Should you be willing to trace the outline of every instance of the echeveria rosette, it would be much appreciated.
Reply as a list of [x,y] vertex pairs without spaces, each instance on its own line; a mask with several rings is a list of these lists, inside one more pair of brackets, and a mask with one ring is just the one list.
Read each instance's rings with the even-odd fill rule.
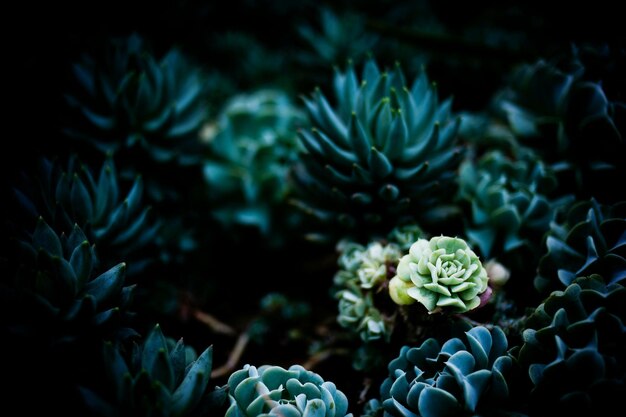
[[377,289],[387,280],[391,268],[395,268],[401,256],[401,250],[397,245],[392,243],[386,244],[378,241],[374,241],[365,246],[353,242],[345,241],[339,244],[338,247],[341,253],[338,260],[338,264],[340,269],[335,276],[334,281],[336,285],[342,285],[350,281],[355,281],[362,289],[369,290]]
[[343,233],[370,239],[378,233],[386,233],[398,224],[399,219],[419,213],[419,217],[436,218],[443,205],[450,204],[458,165],[462,158],[462,152],[455,142],[460,120],[454,120],[450,115],[451,100],[439,104],[435,87],[429,83],[423,71],[412,85],[408,85],[399,64],[389,71],[382,71],[371,58],[365,64],[360,78],[350,63],[345,72],[337,70],[334,79],[335,105],[331,105],[320,89],[304,100],[313,128],[300,131],[300,139],[307,152],[302,154],[294,170],[296,179],[300,185],[301,194],[295,203],[306,213],[316,218],[321,226],[319,233],[330,239],[332,234]]
[[219,396],[214,394],[208,387],[212,366],[212,347],[207,348],[198,357],[192,348],[184,345],[182,338],[177,342],[164,336],[158,324],[149,334],[140,346],[136,344],[126,352],[122,348],[111,343],[105,343],[103,350],[109,394],[95,392],[84,388],[80,389],[85,403],[96,415],[107,416],[157,416],[169,417],[193,415],[211,406],[219,400]]
[[213,216],[227,229],[231,231],[237,226],[254,227],[266,238],[276,238],[281,224],[284,229],[294,213],[288,214],[286,200],[291,192],[292,184],[288,175],[291,165],[297,159],[298,141],[295,133],[298,127],[305,125],[307,119],[283,91],[276,90],[259,90],[249,94],[241,94],[231,98],[214,122],[203,129],[202,138],[207,144],[210,152],[204,162],[203,169]]
[[308,371],[299,365],[294,365],[287,369],[277,366],[264,365],[258,368],[246,364],[243,369],[234,372],[228,379],[230,405],[225,417],[302,417],[306,416],[335,417],[351,417],[353,414],[347,414],[348,408],[348,399],[331,381],[325,381],[316,373]]
[[481,295],[486,293],[488,289],[488,278],[486,270],[478,257],[463,239],[443,236],[428,239],[420,239],[411,246],[408,254],[403,256],[397,268],[397,275],[392,278],[389,284],[389,293],[394,302],[401,305],[413,304],[417,301],[423,305],[430,313],[448,311],[448,312],[463,313],[478,307],[481,303]]
[[510,157],[499,151],[490,151],[475,161],[465,161],[460,168],[460,181],[459,194],[462,200],[471,206],[471,216],[466,226],[466,233],[472,243],[476,244],[485,258],[500,258],[524,250],[523,257],[535,253],[543,235],[548,230],[558,204],[549,198],[550,193],[556,188],[557,182],[552,170],[530,152],[520,152],[516,158]]
[[540,260],[534,283],[537,290],[544,295],[551,291],[565,288],[578,277],[598,274],[608,283],[626,283],[626,201],[610,205],[602,205],[593,200],[579,202],[563,213],[552,223],[545,242],[546,253]]
[[519,353],[520,362],[528,372],[532,386],[530,405],[534,413],[540,415],[553,415],[557,412],[569,415],[610,414],[617,408],[621,407],[626,388],[626,289],[620,284],[606,284],[601,276],[594,275],[575,279],[564,291],[555,291],[535,311],[527,320],[523,334],[524,342]]
[[[381,385],[380,392],[384,417],[418,416],[423,417],[481,415],[490,415],[510,406],[510,390],[508,377],[514,370],[515,363],[507,351],[507,338],[497,326],[490,330],[481,326],[469,330],[463,338],[451,338],[442,345],[433,338],[428,339],[419,347],[402,346],[399,356],[388,364],[389,376]],[[368,413],[378,415],[376,401],[369,404]]]

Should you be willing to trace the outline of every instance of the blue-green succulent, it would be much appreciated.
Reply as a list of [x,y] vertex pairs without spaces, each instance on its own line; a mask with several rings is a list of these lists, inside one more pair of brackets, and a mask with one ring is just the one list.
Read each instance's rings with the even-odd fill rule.
[[553,415],[558,412],[570,415],[581,415],[596,414],[609,415],[622,406],[623,399],[622,395],[626,390],[626,297],[626,288],[619,284],[606,284],[600,275],[576,278],[565,290],[553,292],[534,312],[527,320],[523,334],[524,342],[519,353],[520,363],[527,369],[532,385],[530,400],[531,410],[538,415]]
[[298,144],[295,130],[306,123],[305,115],[294,105],[286,94],[278,90],[260,90],[250,94],[243,94],[231,98],[215,121],[203,129],[202,137],[211,153],[203,163],[204,175],[213,216],[226,228],[231,230],[236,226],[245,226],[255,228],[266,238],[277,237],[281,226],[286,227],[290,218],[286,202],[292,188],[288,173],[291,165],[297,157]]
[[144,205],[142,200],[144,187],[142,178],[138,176],[130,184],[120,180],[113,159],[109,157],[104,162],[97,175],[73,155],[66,166],[43,159],[39,161],[37,173],[26,180],[24,186],[13,188],[20,216],[26,224],[33,223],[40,216],[52,220],[55,228],[66,232],[71,230],[76,223],[90,242],[98,247],[99,261],[106,267],[111,266],[113,260],[124,259],[129,263],[129,276],[139,271],[149,262],[145,254],[147,248],[151,247],[159,229],[159,224],[150,217],[150,207]]
[[423,70],[412,84],[408,84],[399,64],[390,70],[381,71],[373,58],[365,63],[360,78],[350,63],[345,71],[336,70],[334,78],[334,106],[318,88],[304,100],[313,126],[311,130],[301,130],[299,137],[306,150],[295,169],[295,176],[301,186],[301,196],[297,201],[298,206],[321,222],[320,233],[327,237],[335,233],[343,232],[372,238],[377,231],[386,233],[398,224],[398,219],[403,216],[425,217],[437,212],[443,204],[449,204],[453,195],[454,179],[463,153],[456,143],[456,134],[460,123],[450,115],[451,100],[439,103],[436,89],[428,80]]
[[135,176],[137,172],[147,175],[149,196],[159,201],[177,192],[174,187],[165,187],[172,179],[170,170],[164,167],[193,165],[201,162],[203,150],[198,134],[207,114],[202,99],[205,93],[203,76],[200,70],[191,64],[180,50],[172,49],[160,58],[151,54],[145,42],[137,34],[126,38],[112,40],[102,57],[85,55],[81,62],[76,63],[72,70],[77,87],[65,95],[70,106],[76,112],[70,127],[65,129],[66,134],[77,140],[77,145],[85,149],[116,153],[118,159],[123,161],[124,170]]
[[509,87],[497,98],[496,102],[513,132],[527,144],[536,147],[546,161],[552,164],[561,179],[561,188],[586,198],[594,196],[613,202],[625,199],[623,193],[602,186],[616,176],[624,177],[623,164],[620,157],[626,152],[624,137],[626,133],[626,104],[622,101],[609,98],[600,80],[588,78],[584,63],[579,59],[575,47],[572,56],[560,63],[541,60],[521,67],[513,74]]
[[[490,330],[482,326],[473,328],[466,333],[464,338],[451,338],[442,345],[435,339],[431,338],[422,343],[420,347],[402,346],[399,356],[388,364],[389,376],[381,385],[380,392],[384,417],[420,416],[425,417],[448,416],[491,415],[512,406],[510,399],[509,376],[514,371],[515,363],[513,359],[507,352],[507,338],[497,326]],[[369,404],[367,415],[380,415],[376,408],[381,404],[375,401]]]
[[471,207],[471,216],[466,226],[466,233],[472,242],[478,246],[482,255],[487,258],[498,257],[524,249],[533,253],[541,241],[542,236],[548,230],[558,204],[549,197],[557,186],[557,181],[551,169],[530,152],[523,152],[517,157],[510,157],[499,151],[491,151],[482,156],[476,161],[467,160],[461,165],[459,194],[461,199]]
[[93,413],[103,416],[184,416],[195,415],[211,405],[219,399],[208,386],[212,367],[212,347],[207,348],[199,357],[192,348],[184,345],[182,338],[177,342],[171,339],[165,338],[158,324],[148,335],[141,346],[134,344],[128,353],[120,347],[108,342],[103,347],[108,386],[111,392],[110,399],[86,388],[81,390],[85,402]]
[[545,294],[557,289],[562,290],[579,277],[598,274],[609,283],[626,283],[626,202],[603,206],[593,199],[588,201],[580,201],[564,212],[552,223],[545,242],[545,253],[540,260],[534,283],[536,288],[540,293]]
[[330,381],[325,381],[316,373],[309,371],[298,365],[294,365],[287,369],[277,366],[264,365],[258,368],[247,364],[243,369],[236,371],[229,377],[228,382],[230,405],[225,417],[266,417],[271,416],[296,417],[307,416],[336,417],[348,417],[348,401],[345,395]]
[[131,314],[128,310],[135,286],[125,286],[126,263],[119,263],[104,271],[97,268],[97,259],[95,247],[89,241],[80,227],[76,225],[66,233],[57,233],[40,217],[34,230],[15,241],[15,252],[8,264],[8,274],[14,273],[3,282],[2,292],[9,295],[2,307],[12,318],[9,324],[12,333],[26,335],[31,333],[48,339],[48,343],[69,342],[92,335],[99,337],[134,334],[132,330],[126,328]]

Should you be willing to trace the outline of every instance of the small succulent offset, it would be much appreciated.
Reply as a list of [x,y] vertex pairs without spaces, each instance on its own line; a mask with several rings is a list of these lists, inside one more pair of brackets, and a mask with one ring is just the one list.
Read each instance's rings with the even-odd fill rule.
[[107,158],[103,164],[97,177],[88,167],[79,162],[73,155],[66,166],[43,159],[39,161],[39,171],[24,188],[13,190],[19,207],[28,222],[41,216],[50,219],[54,219],[54,226],[61,230],[71,230],[74,225],[78,224],[90,242],[97,245],[100,262],[106,266],[113,260],[122,258],[130,262],[131,269],[129,273],[140,270],[148,261],[135,255],[150,245],[157,234],[160,225],[150,220],[150,208],[142,204],[143,182],[140,176],[136,177],[127,193],[123,192],[123,184],[120,180],[112,158]]
[[444,236],[440,236],[429,239],[420,239],[411,246],[408,254],[403,256],[397,268],[397,275],[392,278],[389,284],[389,293],[394,302],[401,305],[411,304],[418,301],[431,313],[446,311],[460,313],[466,312],[480,306],[482,298],[489,295],[487,273],[480,260],[463,239]]
[[[71,128],[65,129],[68,135],[79,140],[81,146],[105,152],[114,152],[122,158],[132,173],[149,171],[159,175],[157,167],[167,163],[185,166],[200,163],[202,147],[197,135],[205,117],[205,108],[202,102],[204,94],[204,82],[201,72],[191,64],[179,50],[172,49],[160,59],[152,55],[141,38],[137,34],[124,39],[117,39],[112,42],[103,59],[86,56],[72,68],[78,87],[66,96],[68,102],[78,115]],[[158,192],[165,192],[156,185],[147,190],[157,200],[164,197]]]
[[563,216],[561,216],[552,224],[545,243],[546,252],[540,261],[534,285],[541,294],[549,294],[552,290],[564,289],[578,277],[599,274],[609,284],[626,282],[626,201],[610,205],[602,205],[592,199],[577,203]]
[[351,417],[352,413],[347,415],[348,401],[345,395],[337,389],[334,383],[322,379],[318,374],[308,371],[301,366],[294,365],[287,369],[277,366],[264,365],[258,368],[246,364],[243,369],[234,372],[229,378],[228,382],[230,405],[225,417],[264,417],[268,416],[281,417],[319,416],[324,417]]
[[399,64],[391,71],[381,71],[374,60],[370,59],[365,63],[360,81],[351,63],[345,72],[337,70],[334,77],[335,104],[334,108],[319,89],[304,101],[313,125],[311,130],[301,130],[299,137],[306,150],[295,169],[295,176],[301,187],[302,195],[296,204],[304,211],[328,226],[335,224],[334,234],[342,230],[370,238],[377,232],[386,232],[396,226],[397,218],[418,212],[423,217],[435,215],[442,204],[449,203],[454,192],[450,192],[462,154],[455,142],[460,120],[452,121],[450,114],[451,100],[439,104],[435,87],[429,83],[423,71],[409,88]]
[[[507,354],[507,338],[497,326],[490,330],[481,326],[467,331],[464,338],[451,338],[441,345],[433,338],[427,339],[419,348],[403,346],[398,357],[388,364],[389,376],[381,385],[380,390],[384,417],[420,416],[425,417],[479,415],[490,415],[509,406],[510,389],[507,377],[513,372],[515,364],[511,356]],[[371,416],[380,415],[376,408],[382,405],[376,401],[368,403],[367,414]]]
[[342,242],[339,246],[341,253],[338,262],[340,269],[335,275],[334,282],[337,289],[335,296],[339,301],[339,309],[338,322],[342,327],[351,329],[360,336],[364,342],[381,339],[388,340],[392,330],[390,317],[386,317],[375,304],[374,296],[384,289],[400,258],[401,254],[400,248],[394,243],[384,244],[375,240],[366,247],[353,242]]
[[193,349],[184,345],[182,337],[178,342],[165,338],[158,324],[149,334],[141,346],[135,344],[127,358],[119,347],[107,342],[104,347],[105,368],[113,395],[110,401],[87,389],[81,389],[86,405],[99,416],[181,416],[192,415],[198,408],[209,407],[209,402],[214,399],[207,390],[212,367],[212,347],[208,348],[198,357]]
[[548,229],[556,207],[548,197],[557,185],[556,179],[550,168],[546,166],[530,152],[524,152],[517,158],[511,158],[500,151],[491,151],[482,156],[478,161],[465,161],[460,168],[460,188],[459,192],[461,199],[471,205],[471,218],[466,227],[466,232],[472,243],[476,244],[485,258],[491,258],[514,252],[520,248],[529,249],[532,253],[539,244],[543,235]]
[[287,174],[297,156],[298,142],[295,132],[298,127],[305,124],[305,116],[290,100],[286,94],[278,90],[260,90],[251,94],[235,96],[228,102],[215,122],[203,129],[202,138],[208,145],[210,153],[204,163],[204,174],[213,214],[224,227],[229,229],[237,225],[257,228],[264,236],[272,236],[278,222],[287,221],[280,213],[292,188]]
[[553,415],[557,411],[568,415],[601,414],[611,414],[623,404],[623,394],[626,390],[626,311],[626,288],[618,284],[606,284],[600,275],[576,278],[564,291],[555,291],[535,311],[528,319],[523,335],[524,343],[519,353],[519,361],[528,371],[533,387],[530,397],[531,409],[539,415]]
[[8,300],[15,301],[16,305],[4,305],[18,322],[13,328],[18,329],[19,334],[30,328],[38,335],[50,334],[50,342],[61,341],[71,341],[89,335],[112,336],[135,333],[123,327],[130,313],[126,310],[132,300],[134,286],[124,286],[126,267],[125,263],[120,263],[103,272],[98,272],[96,268],[97,260],[94,246],[89,241],[79,226],[75,225],[69,234],[58,234],[40,217],[35,228],[29,237],[17,242],[16,273],[10,287],[16,295]]

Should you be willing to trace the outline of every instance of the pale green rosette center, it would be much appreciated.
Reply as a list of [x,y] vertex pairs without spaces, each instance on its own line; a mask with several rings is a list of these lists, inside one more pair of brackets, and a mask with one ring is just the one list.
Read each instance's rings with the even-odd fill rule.
[[480,295],[488,289],[488,278],[486,270],[481,263],[477,255],[471,250],[463,239],[443,236],[438,236],[428,240],[420,239],[411,246],[408,254],[402,257],[397,268],[397,275],[390,281],[390,296],[398,304],[405,305],[418,301],[426,307],[430,313],[446,310],[457,312],[465,312],[480,306]]

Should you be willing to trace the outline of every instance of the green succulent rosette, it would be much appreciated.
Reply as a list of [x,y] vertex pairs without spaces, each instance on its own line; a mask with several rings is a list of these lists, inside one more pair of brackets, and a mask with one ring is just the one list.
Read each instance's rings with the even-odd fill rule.
[[420,239],[411,246],[408,254],[403,256],[397,268],[397,275],[392,278],[389,284],[389,293],[394,302],[401,305],[414,304],[417,300],[431,313],[443,311],[458,312],[465,312],[478,307],[481,303],[481,296],[488,290],[488,278],[487,273],[480,260],[463,239],[443,236],[428,239]]

